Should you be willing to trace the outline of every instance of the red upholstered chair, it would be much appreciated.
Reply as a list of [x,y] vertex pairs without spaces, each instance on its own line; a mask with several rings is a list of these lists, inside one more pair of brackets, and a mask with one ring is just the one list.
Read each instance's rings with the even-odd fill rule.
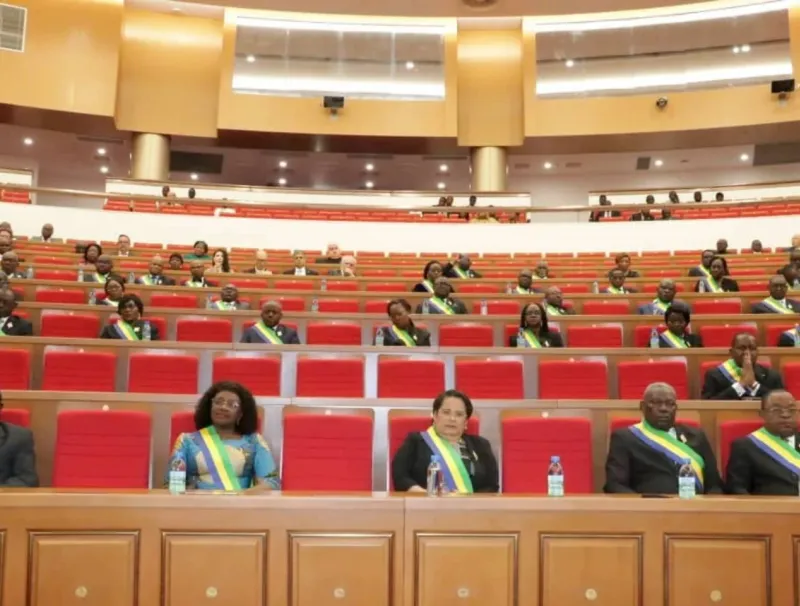
[[733,339],[736,334],[744,332],[748,333],[757,338],[758,334],[757,327],[752,325],[706,325],[699,328],[699,333],[703,341],[704,347],[722,347],[729,348]]
[[765,345],[769,347],[777,347],[781,334],[786,331],[796,328],[793,324],[770,324],[765,327],[766,331],[766,341]]
[[67,312],[65,313],[44,311],[41,316],[41,322],[40,337],[92,338],[97,338],[100,333],[100,320],[98,315],[90,313],[88,314]]
[[768,283],[765,281],[741,281],[740,284],[740,292],[750,292],[765,293],[768,289]]
[[724,421],[719,424],[718,429],[719,451],[719,465],[724,478],[726,471],[732,442],[739,438],[744,437],[763,426],[763,420],[759,418],[755,417],[751,419],[740,419]]
[[379,292],[402,293],[408,290],[408,289],[404,283],[394,282],[389,282],[385,283],[368,283],[366,286],[366,292]]
[[30,411],[25,409],[13,409],[3,408],[0,412],[0,421],[24,427],[30,427]]
[[539,362],[539,391],[538,398],[543,399],[608,399],[608,377],[606,361],[595,360],[569,359],[571,360],[543,360]]
[[563,294],[582,294],[589,293],[589,284],[563,284],[559,286]]
[[349,358],[328,358],[300,357],[297,362],[297,378],[296,393],[297,397],[347,397],[360,398],[364,397],[364,359],[359,357]]
[[373,420],[370,416],[351,414],[331,414],[294,412],[289,408],[284,410],[283,425],[282,464],[281,477],[283,490],[332,491],[372,491],[372,464]]
[[389,301],[389,299],[384,300],[369,300],[365,301],[365,313],[382,314],[386,314]]
[[236,278],[224,279],[224,283],[232,284],[240,289],[264,289],[268,288],[268,279]]
[[53,470],[53,486],[63,488],[148,488],[150,483],[151,418],[147,412],[133,411],[64,410],[57,414],[57,432]]
[[77,272],[68,270],[46,270],[43,269],[39,270],[35,270],[34,275],[35,279],[39,280],[58,281],[66,281],[75,282],[77,279]]
[[83,290],[77,289],[37,288],[34,297],[34,301],[40,303],[86,304],[88,295]]
[[612,300],[592,300],[584,302],[582,312],[583,315],[599,315],[606,316],[610,315],[615,316],[630,314],[631,306],[629,300],[623,299],[614,299]]
[[256,396],[279,396],[281,383],[281,359],[277,356],[243,357],[234,356],[223,356],[214,358],[212,366],[212,382],[227,381],[232,381],[240,383],[246,387]]
[[502,443],[502,493],[520,493],[547,494],[547,472],[551,456],[559,456],[564,469],[565,494],[593,493],[592,451],[591,422],[585,418],[544,418],[536,416],[514,416],[510,414],[501,421]]
[[326,282],[326,287],[328,291],[337,292],[344,292],[357,291],[359,290],[359,286],[358,282],[351,280],[330,280]]
[[666,326],[662,324],[656,325],[642,325],[634,327],[634,346],[637,347],[644,348],[649,347],[650,335],[653,327],[657,328],[658,332],[661,333],[666,330]]
[[679,399],[689,399],[689,393],[687,365],[685,359],[648,359],[650,360],[620,361],[617,366],[619,398],[640,400],[647,386],[655,382],[666,382],[674,388]]
[[115,391],[117,355],[108,352],[45,350],[42,386],[42,390],[53,391],[82,391],[111,392]]
[[185,294],[169,294],[155,293],[151,295],[149,307],[176,308],[186,308],[193,309],[198,307],[198,300],[195,295]]
[[136,353],[131,353],[129,357],[129,375],[128,392],[133,393],[190,394],[198,394],[199,361],[197,356],[176,354]]
[[568,347],[614,348],[622,347],[622,327],[618,325],[610,325],[603,325],[577,326],[567,325],[567,336],[566,343]]
[[176,325],[176,329],[177,341],[196,342],[223,343],[232,343],[233,328],[232,321],[224,318],[209,318],[178,318]]
[[699,299],[693,302],[692,307],[692,312],[697,315],[720,314],[738,314],[742,313],[742,300],[739,298],[720,298],[718,299]]
[[800,394],[800,362],[788,362],[783,364],[781,369],[786,390],[793,394]]
[[314,290],[317,288],[316,281],[311,279],[307,280],[276,280],[274,283],[273,288],[277,290]]
[[455,369],[455,384],[457,389],[465,393],[472,399],[488,398],[495,399],[520,399],[524,398],[523,366],[521,360],[482,359],[480,360],[456,360]]
[[259,301],[259,309],[266,303],[273,300],[278,302],[281,306],[284,312],[299,311],[305,311],[306,304],[304,298],[294,297],[268,297],[262,297]]
[[388,356],[380,356],[378,363],[378,384],[377,394],[379,398],[419,398],[432,399],[445,390],[444,361],[437,359],[422,359]]
[[481,293],[492,294],[497,294],[499,291],[499,287],[493,284],[479,283],[466,283],[458,285],[458,292],[462,294],[470,294],[468,293],[477,294]]
[[25,390],[29,389],[30,377],[30,351],[23,349],[16,349],[4,347],[0,349],[0,391],[7,390]]
[[493,326],[475,323],[453,323],[451,324],[441,324],[439,331],[439,345],[442,347],[491,347],[494,345],[493,340]]
[[[487,300],[486,302],[488,315],[520,315],[520,302],[513,300]],[[481,313],[481,302],[476,300],[473,304],[473,314],[477,315]]]
[[[362,277],[395,277],[397,274],[396,270],[375,270],[372,269],[359,272]],[[411,272],[401,272],[401,275],[405,276],[406,273],[410,273],[411,275],[407,277],[418,277],[421,272],[415,271]]]
[[349,345],[353,346],[360,345],[362,341],[360,324],[356,323],[338,322],[308,322],[306,334],[306,344],[311,345]]
[[170,436],[169,449],[170,453],[176,443],[178,436],[182,433],[192,433],[196,431],[194,419],[194,410],[177,411],[172,413],[170,421]]
[[318,308],[320,313],[359,313],[359,301],[354,299],[320,299],[318,302]]

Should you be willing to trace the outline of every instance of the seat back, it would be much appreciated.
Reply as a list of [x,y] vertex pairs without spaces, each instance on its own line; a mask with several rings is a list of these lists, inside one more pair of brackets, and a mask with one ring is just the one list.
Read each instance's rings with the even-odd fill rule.
[[726,473],[728,460],[730,455],[731,444],[735,440],[744,437],[763,426],[763,420],[759,418],[751,419],[738,419],[721,422],[718,427],[719,445],[719,464],[722,471],[723,475]]
[[720,298],[718,299],[700,299],[693,302],[692,309],[693,313],[697,315],[718,314],[738,314],[742,313],[742,300],[739,298]]
[[407,290],[406,286],[402,283],[394,282],[387,282],[383,283],[368,283],[366,286],[366,292],[378,292],[401,293]]
[[115,354],[108,352],[76,351],[50,351],[46,350],[44,356],[42,390],[51,391],[80,391],[111,392],[115,391],[117,358]]
[[0,349],[0,391],[9,390],[25,390],[29,389],[30,383],[30,352],[25,349],[16,349],[4,347]]
[[378,377],[377,394],[379,398],[421,398],[432,399],[445,390],[445,369],[443,360],[435,359],[422,359],[380,356],[378,363]]
[[316,289],[316,280],[276,280],[273,287],[277,290],[312,290]]
[[37,280],[60,281],[66,281],[75,282],[77,278],[77,272],[73,270],[46,270],[42,269],[40,270],[35,270],[34,276]]
[[765,327],[766,331],[766,346],[770,347],[774,347],[778,346],[779,340],[783,332],[796,328],[793,324],[770,324]]
[[575,326],[569,325],[567,328],[567,346],[572,347],[611,348],[617,348],[622,347],[622,327],[618,325],[605,325]]
[[756,326],[743,324],[735,325],[729,325],[707,325],[700,327],[699,333],[703,341],[704,347],[722,347],[729,348],[735,335],[742,333],[747,333],[752,335],[757,338],[758,336],[758,331]]
[[40,303],[86,304],[87,296],[82,289],[76,289],[37,288],[34,295],[34,301]]
[[345,292],[358,291],[359,287],[358,282],[350,280],[329,280],[327,283],[327,290],[335,292]]
[[12,424],[26,428],[30,426],[30,411],[26,409],[16,409],[2,408],[0,411],[0,421]]
[[569,360],[543,360],[539,362],[539,391],[538,398],[543,399],[585,399],[600,400],[608,398],[608,385],[607,366],[604,361],[592,360],[571,359]]
[[297,376],[296,393],[297,397],[364,397],[364,358],[324,358],[302,357],[297,360]]
[[[513,300],[486,300],[487,314],[490,315],[520,315],[520,302]],[[481,314],[482,301],[475,301],[473,304],[473,314]]]
[[783,377],[785,389],[793,394],[800,394],[800,362],[785,362],[782,367],[781,370]]
[[361,324],[344,322],[310,322],[307,326],[306,341],[308,345],[349,345],[354,346],[361,345]]
[[618,384],[618,395],[620,399],[631,399],[640,400],[647,386],[656,382],[665,382],[674,388],[679,399],[689,399],[688,375],[687,366],[685,359],[666,360],[650,360],[620,361],[617,366]]
[[458,289],[460,293],[465,294],[473,293],[474,294],[480,293],[491,294],[496,294],[500,291],[496,284],[478,283],[466,283],[464,284],[459,284]]
[[483,359],[481,360],[457,360],[455,367],[455,381],[456,389],[466,394],[473,399],[489,398],[494,399],[524,399],[523,367],[521,360]]
[[623,299],[615,299],[611,300],[593,300],[584,302],[582,311],[583,315],[601,315],[606,316],[611,315],[615,316],[622,315],[628,315],[630,312],[630,301]]
[[186,294],[167,294],[155,293],[151,295],[150,303],[150,307],[173,308],[184,308],[193,309],[198,307],[198,301],[196,295]]
[[323,298],[318,301],[318,308],[320,313],[359,313],[359,301],[354,299],[343,299]]
[[493,326],[475,323],[453,323],[451,324],[441,324],[439,331],[439,345],[442,347],[493,347]]
[[304,299],[299,297],[262,297],[259,301],[259,309],[266,303],[273,300],[278,302],[281,306],[284,312],[297,311],[305,311],[306,305]]
[[198,394],[199,360],[197,356],[176,354],[131,353],[129,357],[129,376],[128,391],[132,393],[191,394]]
[[365,301],[364,308],[365,313],[372,314],[386,314],[389,301],[389,298],[384,300],[369,300]]
[[232,343],[233,326],[232,321],[224,318],[210,318],[179,318],[176,323],[176,331],[177,341],[196,342],[223,343]]
[[170,439],[169,446],[170,452],[176,443],[179,435],[183,433],[192,433],[196,431],[194,419],[194,410],[181,410],[172,413],[170,421]]
[[276,356],[252,357],[223,356],[214,358],[212,366],[212,383],[223,381],[232,381],[240,383],[257,396],[279,396],[281,384],[281,358]]
[[43,312],[41,318],[40,337],[90,338],[97,338],[100,332],[100,321],[99,316],[92,314],[75,313]]

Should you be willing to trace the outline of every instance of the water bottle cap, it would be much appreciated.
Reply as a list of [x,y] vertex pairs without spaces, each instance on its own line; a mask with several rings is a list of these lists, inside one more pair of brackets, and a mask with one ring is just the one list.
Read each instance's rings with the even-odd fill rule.
[[554,456],[556,455],[552,456],[551,457],[551,463],[559,463],[560,461],[560,456]]

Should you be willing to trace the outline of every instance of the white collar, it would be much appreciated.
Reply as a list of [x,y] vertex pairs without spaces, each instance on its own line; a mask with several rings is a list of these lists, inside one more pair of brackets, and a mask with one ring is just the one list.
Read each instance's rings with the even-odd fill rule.
[[792,449],[796,449],[796,438],[795,434],[790,435],[786,440]]

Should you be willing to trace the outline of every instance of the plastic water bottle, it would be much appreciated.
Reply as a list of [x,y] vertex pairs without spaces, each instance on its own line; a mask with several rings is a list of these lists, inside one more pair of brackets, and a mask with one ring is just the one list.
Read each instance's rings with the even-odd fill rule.
[[28,266],[26,272],[26,278],[29,279],[33,279],[34,277],[34,270],[33,266]]
[[90,289],[88,295],[88,304],[91,305],[95,305],[97,301],[96,297],[96,293],[95,289]]
[[657,328],[652,328],[650,336],[650,348],[656,349],[660,348],[660,344],[659,333]]
[[525,337],[523,328],[520,328],[518,333],[517,340],[517,348],[528,348],[529,346],[527,339]]
[[181,458],[177,457],[172,461],[168,475],[168,486],[170,494],[181,494],[186,492],[186,462]]
[[701,293],[705,293],[706,291],[706,287],[705,280],[701,279],[698,284],[698,292]]
[[148,341],[152,340],[152,330],[151,326],[149,322],[145,321],[143,325],[142,332],[141,340]]
[[128,277],[128,284],[134,284],[136,280],[135,273],[132,271],[130,271]]
[[564,496],[564,473],[559,456],[551,456],[550,464],[547,471],[548,475],[548,496],[555,497],[560,497]]
[[81,267],[78,268],[77,277],[77,281],[79,282],[83,282],[84,280],[84,269]]
[[696,479],[694,470],[689,459],[685,459],[678,471],[678,480],[679,498],[694,498],[696,495]]
[[433,497],[440,496],[442,491],[443,479],[443,474],[440,459],[438,455],[432,455],[427,471],[426,486],[427,495]]
[[425,314],[429,314],[430,312],[430,302],[427,298],[423,300],[422,305],[422,313]]
[[323,278],[320,282],[320,290],[322,291],[326,291],[327,289],[327,279]]
[[383,346],[385,337],[384,336],[384,329],[379,327],[376,333],[375,342],[376,347],[377,346]]
[[594,281],[592,284],[592,293],[595,294],[599,294],[599,285],[597,281]]
[[209,309],[213,309],[214,305],[212,295],[208,294],[206,298],[206,309],[211,310]]
[[319,311],[319,303],[317,298],[313,298],[311,302],[311,312],[315,312],[315,313]]
[[488,315],[488,305],[486,300],[485,299],[480,301],[480,315]]
[[514,288],[513,290],[513,285],[510,283],[508,283],[506,287],[506,294],[509,295],[513,294]]

